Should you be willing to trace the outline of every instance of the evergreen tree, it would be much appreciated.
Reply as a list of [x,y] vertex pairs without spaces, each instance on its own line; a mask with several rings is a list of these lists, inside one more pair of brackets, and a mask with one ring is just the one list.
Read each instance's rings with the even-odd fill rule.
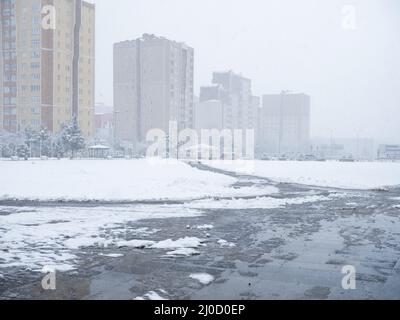
[[18,157],[23,158],[26,160],[28,160],[29,155],[29,151],[28,147],[24,144],[25,145],[21,145],[17,147],[17,153]]
[[71,158],[75,157],[77,152],[85,148],[85,141],[84,137],[83,137],[76,118],[74,118],[70,124],[65,126],[62,131],[61,135],[61,139],[63,147],[65,151],[70,152]]
[[57,138],[53,144],[53,153],[56,158],[60,159],[65,156],[65,151],[63,143],[61,137]]
[[51,149],[52,145],[51,138],[51,134],[46,128],[42,127],[38,134],[38,137],[40,145],[40,155],[50,157],[51,155]]

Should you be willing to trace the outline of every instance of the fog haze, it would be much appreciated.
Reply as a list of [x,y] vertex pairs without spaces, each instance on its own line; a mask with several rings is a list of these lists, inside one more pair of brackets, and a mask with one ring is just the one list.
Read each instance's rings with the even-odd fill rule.
[[[112,105],[113,101],[113,81],[112,77],[113,43],[139,37],[144,33],[151,33],[188,44],[195,49],[195,93],[199,94],[199,86],[210,84],[212,71],[231,69],[253,80],[253,93],[259,96],[284,90],[308,93],[312,99],[312,137],[370,137],[379,141],[400,142],[400,3],[396,0],[362,0],[349,2],[340,0],[321,1],[317,0],[217,0],[94,0],[97,6],[96,101]],[[353,5],[356,10],[356,30],[351,30],[342,27],[344,17],[342,11],[345,5]]]

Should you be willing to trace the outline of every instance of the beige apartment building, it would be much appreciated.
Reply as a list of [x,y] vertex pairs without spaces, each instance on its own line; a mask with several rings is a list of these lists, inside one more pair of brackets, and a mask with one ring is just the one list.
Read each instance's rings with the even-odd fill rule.
[[73,117],[77,117],[81,129],[86,138],[93,137],[95,131],[94,116],[95,72],[95,5],[79,0],[0,0],[0,13],[1,17],[0,32],[0,81],[2,89],[0,95],[0,129],[15,133],[21,132],[28,128],[35,130],[44,127],[54,133],[59,132],[63,124],[68,123]]
[[115,124],[115,137],[118,142],[128,142],[134,146],[146,142],[146,136],[150,129],[160,129],[168,132],[169,121],[176,121],[178,125],[178,130],[194,127],[194,94],[193,90],[194,50],[185,44],[152,35],[146,34],[136,40],[120,42],[114,45],[114,102]]

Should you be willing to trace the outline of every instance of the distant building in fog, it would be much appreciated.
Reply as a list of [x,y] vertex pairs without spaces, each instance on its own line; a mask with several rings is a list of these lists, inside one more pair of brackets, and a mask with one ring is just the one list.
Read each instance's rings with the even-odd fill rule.
[[134,145],[145,142],[148,131],[157,128],[168,132],[169,121],[177,121],[179,130],[186,128],[193,128],[194,124],[193,78],[194,64],[194,50],[185,44],[152,35],[145,34],[137,40],[120,42],[114,45],[114,88],[115,136],[118,141],[128,141]]
[[203,102],[199,102],[196,106],[195,115],[195,129],[199,132],[204,129],[212,129],[223,130],[223,104],[220,100],[208,100]]
[[376,159],[376,149],[374,140],[366,138],[333,138],[329,139],[313,139],[310,153],[319,158],[329,159],[336,160],[344,158],[353,158],[356,160],[372,160]]
[[[212,85],[201,87],[200,94],[200,100],[199,107],[204,110],[208,108],[210,112],[215,108],[213,113],[209,113],[209,117],[215,116],[220,117],[222,112],[222,129],[256,129],[257,123],[257,112],[259,105],[259,98],[252,96],[251,85],[251,80],[246,78],[231,71],[225,72],[217,72],[213,73]],[[202,127],[202,123],[198,121],[196,125]],[[208,122],[203,125],[208,126]],[[219,119],[217,122],[220,123]]]
[[378,151],[378,159],[383,160],[400,160],[400,145],[380,145]]
[[310,143],[310,97],[304,94],[291,94],[283,92],[280,94],[263,95],[262,107],[259,111],[257,146],[258,153],[273,156],[296,156],[309,153]]
[[103,142],[107,142],[112,143],[113,137],[113,128],[114,124],[113,117],[114,116],[113,111],[113,107],[107,106],[103,104],[97,103],[95,109],[95,130],[96,128],[95,138]]

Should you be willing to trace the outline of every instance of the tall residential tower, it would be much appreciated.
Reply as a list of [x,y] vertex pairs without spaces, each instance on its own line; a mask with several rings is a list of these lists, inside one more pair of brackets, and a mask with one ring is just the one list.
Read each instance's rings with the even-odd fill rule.
[[92,137],[94,133],[95,55],[95,5],[79,0],[0,0],[0,83],[2,89],[0,95],[0,129],[15,133],[23,131],[28,128],[37,130],[43,127],[55,133],[59,132],[63,124],[68,122],[76,116],[83,133],[87,137]]
[[286,156],[295,157],[301,155],[307,154],[310,150],[310,97],[304,94],[291,94],[283,92],[280,94],[272,94],[263,96],[262,108],[260,110],[258,130],[258,153],[262,153],[274,156]]
[[257,117],[259,105],[259,98],[252,96],[251,84],[251,80],[244,77],[231,71],[227,72],[214,72],[212,81],[213,85],[201,87],[200,100],[200,106],[208,101],[217,100],[222,103],[223,113],[223,123],[222,127],[225,129],[240,129],[244,130],[249,129],[257,130]]
[[169,121],[177,121],[179,130],[194,127],[194,97],[193,92],[194,50],[185,44],[152,35],[145,34],[140,39],[122,42],[114,44],[114,101],[115,123],[115,137],[118,142],[127,141],[134,145],[145,142],[148,131],[152,129],[160,129],[168,132]]

